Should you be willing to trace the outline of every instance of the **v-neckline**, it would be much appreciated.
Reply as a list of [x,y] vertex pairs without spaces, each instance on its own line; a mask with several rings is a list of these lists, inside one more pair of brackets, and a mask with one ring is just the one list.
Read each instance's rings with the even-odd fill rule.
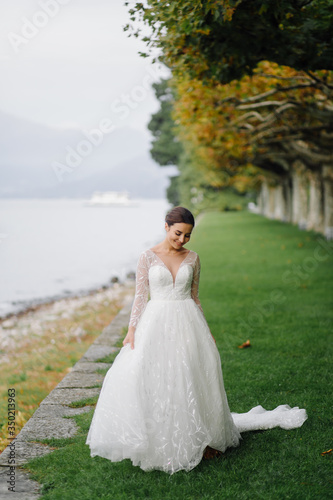
[[161,262],[163,265],[169,272],[173,280],[173,285],[175,285],[178,273],[181,267],[191,252],[191,250],[189,250],[184,258],[181,262],[177,270],[175,277],[173,275],[170,269],[159,255],[154,252],[153,250],[149,249]]

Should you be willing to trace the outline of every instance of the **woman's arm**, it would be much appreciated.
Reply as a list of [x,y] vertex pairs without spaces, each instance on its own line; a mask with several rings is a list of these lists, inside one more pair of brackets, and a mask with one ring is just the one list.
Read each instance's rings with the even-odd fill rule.
[[[201,266],[199,256],[197,255],[194,266],[193,278],[191,290],[191,296],[194,301],[195,301],[202,313],[203,315],[203,311],[199,297],[199,286],[200,274]],[[215,339],[212,334],[211,334],[213,338],[214,342],[216,342]]]
[[149,285],[148,274],[149,268],[148,261],[146,253],[142,253],[140,257],[138,262],[136,276],[136,290],[130,318],[128,332],[123,342],[123,345],[130,343],[132,349],[134,349],[134,336],[137,325],[146,307],[148,301]]
[[196,303],[200,309],[203,314],[203,310],[199,299],[199,286],[200,274],[201,266],[199,257],[198,254],[194,264],[194,266],[193,277],[191,289],[191,296],[192,298]]

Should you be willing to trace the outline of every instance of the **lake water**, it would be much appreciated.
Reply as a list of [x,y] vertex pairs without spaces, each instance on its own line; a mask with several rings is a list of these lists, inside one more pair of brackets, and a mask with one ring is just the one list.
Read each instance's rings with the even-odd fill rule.
[[170,207],[166,200],[134,200],[137,205],[129,207],[105,207],[87,206],[84,199],[0,199],[0,318],[9,313],[21,311],[33,304],[56,298],[85,292],[109,284],[112,277],[125,278],[128,272],[135,270],[139,254],[164,238],[164,218],[166,212]]

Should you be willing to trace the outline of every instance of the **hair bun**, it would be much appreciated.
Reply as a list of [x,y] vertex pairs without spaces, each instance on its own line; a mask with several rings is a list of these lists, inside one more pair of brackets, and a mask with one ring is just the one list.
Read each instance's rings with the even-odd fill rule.
[[170,210],[167,214],[165,218],[165,222],[170,226],[177,223],[184,223],[192,225],[193,227],[195,226],[195,222],[193,214],[187,209],[183,207],[179,206],[177,206]]

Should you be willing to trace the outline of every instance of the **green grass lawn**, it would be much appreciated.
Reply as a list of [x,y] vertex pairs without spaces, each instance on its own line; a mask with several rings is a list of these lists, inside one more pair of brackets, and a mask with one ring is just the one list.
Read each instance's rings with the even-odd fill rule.
[[[292,226],[244,212],[231,213],[207,213],[194,232],[190,247],[199,253],[202,265],[200,297],[205,313],[221,355],[225,383],[231,411],[244,412],[259,404],[270,410],[281,403],[306,408],[309,417],[301,428],[288,431],[278,428],[265,431],[244,433],[240,447],[228,450],[221,458],[202,462],[189,473],[181,471],[171,476],[160,471],[144,472],[127,460],[120,463],[112,463],[99,457],[89,458],[89,448],[84,443],[93,412],[75,418],[81,429],[80,434],[72,439],[51,442],[58,450],[47,456],[29,463],[28,468],[44,486],[43,499],[185,499],[297,499],[304,500],[329,498],[333,489],[332,466],[332,454],[320,455],[332,447],[332,340],[331,333],[333,312],[332,304],[333,246],[317,234],[301,231]],[[244,350],[237,347],[249,338],[252,346]]]

